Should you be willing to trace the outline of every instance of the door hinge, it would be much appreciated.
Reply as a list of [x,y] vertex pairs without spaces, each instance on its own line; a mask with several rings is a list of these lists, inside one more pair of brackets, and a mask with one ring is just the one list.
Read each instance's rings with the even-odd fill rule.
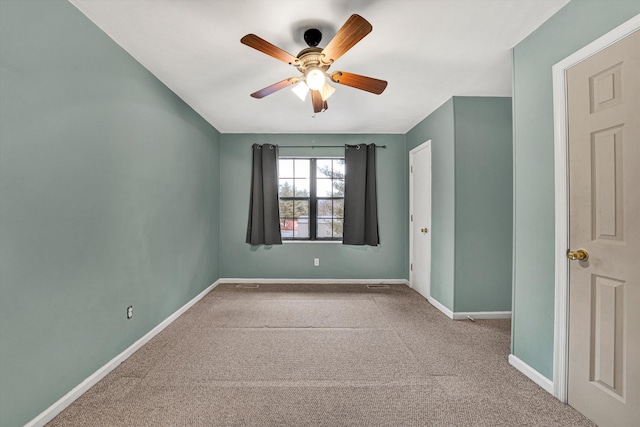
[[410,266],[410,270],[413,271],[413,265],[411,262]]
[[410,172],[413,173],[413,166],[410,167]]
[[413,214],[411,214],[410,219],[411,222],[413,222]]

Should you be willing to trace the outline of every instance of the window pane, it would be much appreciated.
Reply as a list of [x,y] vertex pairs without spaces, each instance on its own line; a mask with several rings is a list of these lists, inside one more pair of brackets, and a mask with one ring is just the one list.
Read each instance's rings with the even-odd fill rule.
[[308,217],[309,213],[309,201],[307,200],[297,200],[293,202],[295,207],[294,218],[298,218],[303,216]]
[[309,179],[295,179],[295,196],[298,197],[309,197],[310,193],[309,192]]
[[295,159],[295,174],[295,178],[309,178],[310,168],[310,160],[308,159]]
[[334,159],[333,162],[333,177],[335,178],[344,179],[345,173],[345,163],[344,159]]
[[332,195],[332,180],[328,179],[317,179],[316,182],[316,193],[317,197],[331,197]]
[[344,216],[344,200],[342,199],[337,199],[333,201],[333,206],[334,210],[333,213],[335,218],[343,218]]
[[297,227],[294,231],[294,237],[297,238],[309,238],[309,234],[308,217],[300,217],[297,221]]
[[333,191],[333,196],[336,197],[344,197],[344,195],[345,181],[340,179],[334,179],[332,183]]
[[309,201],[294,201],[295,207],[296,226],[294,230],[294,236],[300,238],[309,238]]
[[332,200],[318,200],[317,203],[317,215],[320,216],[332,216],[333,211],[332,206]]
[[330,159],[317,159],[316,163],[317,167],[317,178],[328,178],[332,177],[332,160]]
[[317,238],[322,239],[328,239],[332,238],[333,231],[332,230],[332,219],[331,215],[324,216],[318,215],[317,222]]
[[279,177],[284,178],[291,178],[294,176],[293,173],[293,159],[279,159],[279,163],[278,168]]
[[[283,239],[341,239],[343,234],[344,196],[344,184],[345,164],[344,159],[330,158],[316,159],[302,158],[279,159],[279,196],[284,199],[291,198],[300,198],[304,200],[280,200],[280,223],[281,231]],[[315,203],[314,210],[316,216],[310,217],[310,204],[312,199]],[[310,226],[312,220],[315,225],[315,237],[310,234]],[[312,171],[316,182],[311,183]],[[311,194],[311,187],[315,187],[315,194]],[[313,163],[315,171],[309,170]]]
[[336,238],[342,238],[343,234],[343,220],[341,219],[334,219],[333,224],[333,237]]
[[297,226],[296,222],[294,219],[290,218],[289,219],[282,218],[280,219],[281,237],[284,239],[289,238],[293,238],[294,236],[294,231]]
[[293,212],[294,214],[293,207],[293,201],[289,200],[280,200],[279,204],[280,214],[280,218],[292,218],[294,217]]
[[279,182],[279,196],[282,197],[291,197],[294,195],[293,190],[293,184],[292,179],[280,179]]

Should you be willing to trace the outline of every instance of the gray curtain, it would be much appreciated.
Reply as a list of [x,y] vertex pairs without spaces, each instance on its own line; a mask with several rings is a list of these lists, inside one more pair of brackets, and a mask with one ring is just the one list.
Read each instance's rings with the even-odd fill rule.
[[358,145],[345,145],[345,166],[346,170],[345,181],[343,237],[343,244],[377,246],[379,242],[376,185],[376,149],[375,144],[362,144]]
[[252,147],[253,153],[251,187],[249,211],[249,216],[246,239],[246,243],[257,245],[263,244],[267,245],[282,244],[280,229],[279,214],[278,185],[278,146],[269,144],[259,145],[255,143]]

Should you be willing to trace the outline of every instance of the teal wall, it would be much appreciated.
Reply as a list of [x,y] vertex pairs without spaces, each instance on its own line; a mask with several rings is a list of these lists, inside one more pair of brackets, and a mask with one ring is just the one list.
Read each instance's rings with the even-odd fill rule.
[[[448,308],[453,311],[454,299],[455,231],[455,160],[453,99],[450,99],[409,131],[406,136],[406,147],[407,153],[428,140],[432,140],[432,217],[431,230],[432,234],[431,296]],[[405,161],[408,166],[409,159],[406,153]],[[406,190],[408,199],[408,176]]]
[[[33,1],[0,1],[0,415],[0,425],[7,427],[25,424],[219,278],[219,133],[195,113],[68,2],[61,0]],[[134,319],[126,320],[126,306],[134,305]]]
[[454,97],[455,151],[455,267],[454,312],[510,311],[512,295],[512,151],[513,139],[511,97]]
[[[221,226],[221,276],[229,278],[328,278],[351,279],[402,279],[407,277],[407,204],[405,186],[407,173],[405,155],[405,137],[401,135],[358,135],[250,134],[223,134],[221,138],[221,215],[224,220]],[[370,143],[388,146],[377,150],[377,182],[380,240],[380,245],[376,247],[343,245],[335,243],[289,243],[271,246],[252,246],[245,243],[251,171],[251,145],[255,143],[280,145],[280,155],[319,156],[344,155],[344,149],[319,148],[287,149],[286,145],[303,145],[312,146]],[[313,258],[320,258],[320,267],[313,267]]]
[[640,12],[640,3],[636,0],[614,1],[573,0],[513,49],[514,77],[514,235],[514,280],[512,353],[549,379],[553,377],[554,258],[554,175],[552,80],[552,66]]
[[453,312],[506,311],[511,310],[512,186],[512,143],[511,98],[479,97],[453,97],[406,134],[407,152],[428,140],[432,140],[432,251],[431,296]]

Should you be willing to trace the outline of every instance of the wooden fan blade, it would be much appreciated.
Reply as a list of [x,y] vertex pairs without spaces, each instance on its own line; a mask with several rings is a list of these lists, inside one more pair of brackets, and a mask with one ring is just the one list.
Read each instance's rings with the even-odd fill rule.
[[331,76],[331,80],[337,83],[363,90],[379,95],[384,91],[387,86],[387,82],[385,81],[369,77],[341,71],[336,71]]
[[298,78],[289,78],[284,80],[264,88],[251,94],[250,96],[255,98],[260,99],[269,95],[275,92],[291,85],[297,82]]
[[314,113],[317,113],[322,112],[324,104],[320,91],[316,90],[311,90],[311,97],[314,110]]
[[253,34],[248,34],[241,39],[241,43],[246,45],[282,61],[291,65],[295,63],[298,59],[294,56],[272,44],[261,38]]
[[326,58],[326,59],[335,61],[356,44],[363,38],[372,31],[372,25],[366,20],[357,14],[353,14],[338,31],[335,36],[322,51]]

